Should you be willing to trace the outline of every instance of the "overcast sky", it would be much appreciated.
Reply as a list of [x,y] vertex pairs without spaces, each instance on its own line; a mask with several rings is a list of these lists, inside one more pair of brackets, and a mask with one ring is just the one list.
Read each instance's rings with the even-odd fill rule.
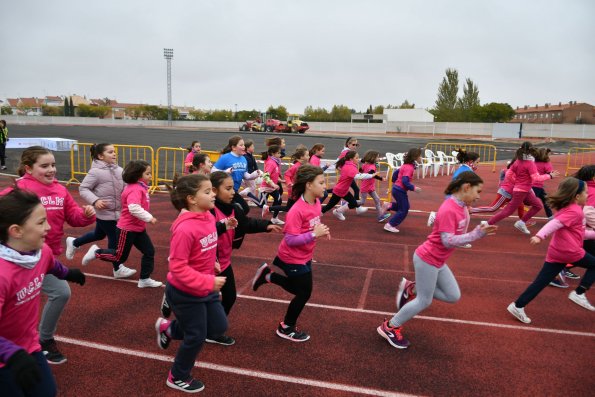
[[285,105],[290,112],[302,112],[307,105],[330,108],[334,104],[343,104],[362,111],[369,105],[400,104],[406,99],[420,107],[433,107],[445,69],[450,67],[459,70],[460,95],[465,78],[471,78],[479,88],[481,103],[504,102],[516,106],[575,101],[595,104],[595,0],[501,0],[497,1],[465,0],[359,0],[179,0],[113,0],[91,1],[57,0],[3,0],[0,14],[2,18],[0,93],[1,98],[75,94],[96,98],[110,97],[120,102],[167,104],[165,47],[173,48],[172,75],[173,103],[207,109],[264,109],[270,105]]

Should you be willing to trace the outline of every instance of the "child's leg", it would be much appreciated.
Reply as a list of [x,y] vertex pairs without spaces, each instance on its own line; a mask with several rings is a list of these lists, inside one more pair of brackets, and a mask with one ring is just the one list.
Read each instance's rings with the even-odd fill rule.
[[226,281],[220,291],[221,293],[221,302],[224,309],[226,315],[229,315],[230,311],[234,304],[237,298],[237,293],[234,273],[231,264],[217,276],[227,277]]
[[444,266],[439,269],[437,281],[436,286],[434,293],[434,298],[448,303],[455,303],[460,299],[461,295],[460,289],[456,280],[452,272],[446,263]]
[[564,268],[566,264],[545,262],[541,270],[535,279],[519,297],[515,302],[515,306],[518,308],[523,308],[535,298]]
[[541,202],[536,196],[532,190],[527,193],[523,202],[523,203],[530,206],[530,210],[520,219],[524,222],[526,222],[539,212],[543,207]]
[[516,191],[512,193],[512,198],[509,204],[503,209],[488,220],[488,225],[494,225],[503,219],[507,217],[513,213],[520,205],[522,205],[524,200],[528,193],[524,192]]
[[290,265],[286,264],[276,257],[273,262],[274,265],[282,269],[287,276],[283,276],[276,272],[271,272],[269,277],[271,283],[278,285],[286,291],[296,296],[290,303],[284,321],[285,325],[292,326],[296,325],[297,319],[311,296],[312,288],[312,282],[311,263],[304,265]]
[[42,292],[46,294],[48,299],[43,309],[39,326],[39,336],[41,341],[47,341],[54,338],[55,331],[56,331],[58,322],[63,311],[71,296],[71,291],[67,281],[61,280],[50,274],[46,274],[43,280],[42,287]]
[[393,191],[393,196],[396,201],[396,213],[390,218],[388,223],[392,226],[395,227],[402,223],[407,216],[410,207],[407,193],[399,189],[394,188]]
[[88,243],[101,240],[106,237],[106,233],[103,230],[100,225],[99,221],[101,220],[97,219],[96,226],[94,230],[83,235],[77,238],[73,241],[73,245],[77,248]]
[[112,262],[113,268],[117,271],[119,264],[125,262],[128,258],[131,249],[133,245],[136,233],[117,228],[117,245],[115,249],[99,249],[95,251],[95,257],[100,260]]
[[538,198],[539,198],[542,203],[546,216],[549,218],[553,216],[553,213],[551,209],[547,203],[547,195],[544,189],[545,188],[533,187],[533,191]]
[[[281,192],[278,190],[271,192],[271,196],[273,197],[273,205],[274,207],[278,207],[282,205],[282,199]],[[274,211],[273,209],[273,217],[275,218],[278,216],[279,212],[280,211]]]
[[[576,290],[576,293],[580,295],[590,289],[591,286],[595,280],[595,257],[592,253],[586,252],[585,256],[580,260],[573,263],[574,266],[586,268],[587,270],[584,276],[579,283],[579,285]],[[593,240],[588,240],[594,242]]]
[[5,155],[6,143],[1,143],[0,146],[0,166],[5,166],[5,161],[6,157]]
[[401,308],[388,323],[392,326],[399,327],[421,312],[431,304],[434,296],[438,278],[439,269],[425,262],[414,253],[413,261],[415,272],[415,281],[416,297]]
[[508,199],[502,195],[498,193],[496,198],[489,206],[481,207],[474,207],[470,208],[470,212],[471,214],[476,213],[491,212],[495,212],[497,210],[508,201]]
[[155,250],[151,240],[149,236],[146,231],[138,233],[136,238],[133,241],[134,246],[143,254],[141,260],[141,266],[140,279],[148,279],[152,273],[154,268],[154,260]]
[[41,379],[34,385],[31,388],[27,389],[25,394],[23,389],[15,382],[15,375],[10,367],[5,366],[0,369],[0,390],[3,392],[2,396],[22,396],[51,397],[56,396],[57,388],[55,379],[51,371],[47,360],[42,351],[31,353],[37,362],[40,371]]
[[324,214],[326,212],[333,209],[334,208],[336,204],[338,204],[341,199],[341,197],[337,195],[333,194],[326,205],[323,208],[321,212]]
[[[382,204],[380,199],[376,191],[372,191],[371,193],[370,191],[370,196],[372,197],[374,201],[377,214],[381,214],[382,212]],[[363,192],[362,195],[363,197]]]
[[351,184],[350,186],[353,191],[353,195],[356,201],[359,201],[360,197],[360,189],[355,179],[354,179]]
[[360,199],[361,205],[365,205],[367,199],[368,193],[366,192],[360,192]]

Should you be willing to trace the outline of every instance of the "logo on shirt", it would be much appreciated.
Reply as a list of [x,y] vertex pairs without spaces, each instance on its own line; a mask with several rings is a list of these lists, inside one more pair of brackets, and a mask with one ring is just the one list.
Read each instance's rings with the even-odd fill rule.
[[61,209],[64,205],[64,199],[63,197],[55,196],[56,197],[48,196],[41,196],[40,199],[42,205],[48,209],[54,209],[59,208]]
[[17,301],[16,305],[20,305],[29,301],[38,295],[39,295],[42,284],[44,277],[44,273],[38,277],[36,277],[31,281],[30,281],[28,285],[17,291],[16,295]]
[[310,229],[312,229],[317,225],[321,223],[320,218],[320,216],[316,216],[316,217],[309,220]]
[[200,243],[202,248],[201,252],[203,252],[211,249],[217,246],[213,244],[216,244],[218,236],[216,231],[212,233],[200,239]]

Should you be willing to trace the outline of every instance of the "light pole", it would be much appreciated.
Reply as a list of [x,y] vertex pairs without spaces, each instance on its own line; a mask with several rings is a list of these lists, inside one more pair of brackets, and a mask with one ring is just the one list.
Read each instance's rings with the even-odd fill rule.
[[234,103],[235,107],[235,111],[234,116],[235,121],[237,121],[237,106],[239,105],[235,104]]
[[167,61],[167,89],[168,111],[168,126],[172,126],[172,106],[171,83],[171,61],[173,58],[173,49],[169,48],[164,48],[164,57]]

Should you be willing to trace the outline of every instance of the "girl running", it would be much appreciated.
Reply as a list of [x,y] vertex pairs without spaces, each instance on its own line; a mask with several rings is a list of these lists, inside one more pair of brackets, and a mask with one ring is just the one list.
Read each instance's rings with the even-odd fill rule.
[[519,220],[515,222],[514,227],[525,234],[531,234],[525,223],[541,210],[542,205],[531,189],[531,185],[536,181],[541,180],[552,179],[560,174],[556,171],[543,175],[539,175],[535,165],[534,158],[535,150],[530,142],[524,142],[517,151],[515,156],[515,160],[510,169],[515,175],[515,182],[510,203],[502,210],[487,221],[489,225],[494,225],[511,214],[522,204],[530,206],[530,210]]
[[127,184],[121,195],[122,212],[117,224],[117,239],[118,243],[116,249],[101,249],[96,245],[91,246],[82,260],[82,264],[86,265],[95,259],[111,262],[115,268],[128,259],[132,246],[134,246],[142,253],[140,278],[138,282],[138,288],[157,287],[163,286],[161,282],[149,278],[154,269],[154,260],[155,250],[151,240],[146,230],[146,223],[157,224],[157,219],[148,212],[150,208],[150,196],[147,188],[151,184],[152,176],[151,167],[149,163],[143,160],[134,160],[127,164],[122,175],[123,181]]
[[172,340],[182,340],[166,381],[167,386],[177,390],[189,393],[195,393],[204,389],[204,384],[191,376],[191,370],[208,334],[223,335],[227,328],[227,319],[220,298],[219,292],[226,282],[226,277],[215,276],[219,270],[216,263],[217,235],[215,218],[209,211],[214,208],[215,196],[209,177],[202,175],[186,175],[175,181],[171,194],[172,204],[180,213],[171,227],[171,236],[168,274],[165,292],[167,300],[177,319],[171,321],[159,317],[155,324],[158,347],[165,350]]
[[317,238],[327,236],[330,240],[330,232],[328,227],[320,222],[321,206],[319,199],[323,195],[325,188],[324,177],[321,168],[308,165],[303,165],[298,169],[296,182],[293,187],[293,195],[298,199],[286,216],[287,223],[283,231],[285,235],[280,245],[273,264],[284,272],[285,276],[271,270],[265,262],[257,271],[252,286],[255,292],[262,284],[269,283],[278,285],[285,290],[295,296],[290,303],[283,321],[278,325],[276,333],[280,337],[295,342],[305,342],[311,337],[305,332],[299,331],[296,326],[299,315],[310,298],[312,290],[312,273],[311,262]]
[[[107,236],[109,249],[117,249],[117,223],[121,213],[121,196],[124,186],[122,175],[123,170],[117,163],[117,156],[114,146],[108,143],[93,144],[90,149],[93,160],[91,168],[83,180],[79,188],[80,196],[96,209],[96,223],[95,230],[77,238],[71,237],[66,238],[66,258],[72,260],[76,250],[85,244],[101,240]],[[126,278],[135,274],[136,270],[127,268],[124,264],[116,264],[113,269],[114,278]]]
[[[367,196],[370,195],[374,201],[377,212],[377,218],[378,222],[382,222],[391,216],[385,211],[376,190],[376,180],[385,181],[386,179],[377,175],[373,178],[363,180],[360,187],[361,195],[361,202],[363,206],[366,202]],[[378,168],[377,164],[380,153],[376,151],[370,150],[364,154],[363,162],[360,172],[370,174],[377,174]]]
[[[221,289],[221,300],[226,316],[228,316],[236,300],[237,295],[234,272],[231,263],[232,249],[240,249],[246,233],[281,232],[282,228],[266,220],[249,218],[243,212],[240,206],[233,203],[234,190],[232,177],[223,172],[216,172],[209,176],[216,196],[215,201],[215,207],[209,211],[216,217],[218,235],[217,246],[217,258],[220,265],[220,271],[218,275],[226,278],[226,283]],[[236,343],[233,338],[223,334],[219,335],[208,334],[206,342],[220,344],[228,346]]]
[[460,290],[457,282],[452,272],[446,262],[456,247],[462,246],[490,234],[494,233],[497,227],[483,224],[467,233],[470,217],[467,208],[480,197],[483,184],[482,179],[472,172],[464,172],[451,182],[445,190],[445,194],[450,196],[440,207],[431,233],[425,242],[416,249],[413,258],[415,273],[415,282],[411,282],[403,278],[400,284],[397,295],[397,307],[398,311],[391,320],[386,320],[377,328],[377,332],[394,347],[402,349],[407,348],[410,343],[402,334],[404,324],[418,314],[431,305],[434,298],[449,303],[456,303],[460,298]]
[[211,172],[213,165],[208,155],[204,153],[198,153],[193,158],[191,167],[189,169],[190,173],[195,174],[202,174],[208,176]]
[[[355,208],[357,214],[362,214],[367,211],[367,207],[361,206],[349,191],[350,187],[356,179],[366,180],[378,176],[378,172],[373,174],[365,173],[358,173],[359,154],[356,151],[350,150],[336,162],[336,168],[340,170],[340,176],[338,181],[332,189],[332,196],[326,205],[322,210],[323,214],[332,209],[333,209],[333,215],[343,222],[345,219],[344,213],[349,209]],[[334,210],[333,207],[343,198],[347,203]]]
[[[276,145],[272,145],[268,147],[267,151],[262,153],[262,160],[264,160],[264,167],[265,177],[260,187],[261,196],[259,201],[262,206],[262,216],[264,217],[267,212],[269,212],[269,206],[266,205],[269,195],[273,197],[273,207],[281,206],[282,200],[280,189],[281,175],[281,159],[280,161],[281,153],[280,147]],[[271,221],[274,224],[282,225],[286,223],[278,218],[279,211],[274,211]]]
[[552,239],[548,248],[544,264],[541,270],[535,279],[523,293],[512,303],[507,308],[510,313],[520,321],[527,324],[531,323],[531,319],[526,315],[524,308],[565,268],[567,263],[571,263],[575,266],[583,267],[588,270],[576,289],[569,294],[569,299],[580,306],[590,311],[595,311],[595,307],[590,304],[585,294],[595,279],[595,256],[583,250],[583,239],[595,240],[595,232],[585,229],[585,218],[582,208],[587,202],[587,184],[583,181],[569,176],[561,182],[556,192],[548,197],[550,206],[557,211],[556,216],[537,232],[535,236],[531,237],[530,243],[536,245],[552,234]]
[[293,195],[292,188],[296,180],[297,175],[297,171],[303,164],[308,163],[309,157],[309,153],[306,147],[302,148],[298,148],[291,157],[292,165],[285,173],[285,182],[287,186],[287,202],[285,206],[279,205],[275,206],[275,205],[269,207],[265,204],[263,208],[268,212],[273,212],[280,211],[287,212],[292,207],[295,202]]
[[221,151],[222,155],[212,167],[212,172],[219,171],[230,171],[234,184],[234,189],[235,193],[234,197],[234,201],[240,204],[247,215],[250,209],[248,205],[239,193],[239,190],[242,183],[243,179],[250,176],[247,172],[247,162],[244,156],[245,152],[245,146],[243,138],[237,135],[235,135],[229,138],[228,143]]
[[85,276],[79,269],[69,269],[56,259],[51,248],[43,243],[48,234],[50,227],[46,210],[34,193],[16,188],[0,198],[0,389],[4,396],[54,396],[57,392],[56,383],[40,345],[37,328],[39,310],[41,299],[39,292],[43,280],[50,275],[62,281],[68,281],[85,285]]
[[244,189],[239,192],[242,197],[249,197],[254,204],[259,205],[259,197],[258,199],[259,191],[256,182],[257,178],[262,175],[262,171],[259,168],[255,158],[253,154],[255,149],[253,140],[247,139],[245,142],[245,152],[244,156],[247,162],[247,172],[248,176],[245,175],[243,182]]
[[[551,151],[549,148],[541,148],[536,150],[535,165],[537,170],[540,175],[550,174],[553,170],[551,162],[549,158]],[[553,217],[553,213],[551,209],[547,203],[547,195],[544,189],[544,181],[537,180],[532,183],[532,189],[535,194],[542,202],[545,213],[550,221]]]
[[405,155],[403,161],[403,165],[399,168],[397,178],[393,185],[391,193],[394,201],[385,211],[395,211],[395,213],[384,226],[384,230],[393,233],[399,233],[397,226],[402,223],[407,216],[410,207],[408,198],[407,191],[421,192],[421,188],[414,186],[411,182],[416,165],[421,159],[421,149],[417,148],[411,148]]
[[[357,151],[360,146],[356,137],[348,137],[346,140],[345,146],[340,153],[339,157],[338,157],[337,161],[342,158],[350,151]],[[350,187],[353,191],[353,195],[356,201],[360,202],[360,189],[355,180],[353,180]]]
[[[66,188],[55,179],[57,170],[54,156],[51,151],[40,146],[33,146],[24,150],[21,156],[21,162],[17,171],[21,178],[16,181],[16,187],[35,193],[40,199],[47,212],[47,220],[51,227],[46,237],[45,241],[57,258],[63,251],[61,244],[65,222],[74,227],[83,227],[95,223],[95,210],[90,206],[79,207]],[[48,298],[41,315],[39,332],[41,346],[48,361],[52,364],[61,364],[67,361],[66,357],[59,351],[54,337],[60,317],[71,295],[70,288],[66,282],[57,278],[52,273],[43,278],[42,291]],[[3,192],[7,192],[13,188],[8,188]]]
[[185,168],[184,173],[184,174],[188,174],[192,172],[190,168],[193,164],[193,160],[195,155],[199,154],[201,151],[201,145],[199,141],[192,141],[191,145],[187,148],[188,153],[184,161]]

